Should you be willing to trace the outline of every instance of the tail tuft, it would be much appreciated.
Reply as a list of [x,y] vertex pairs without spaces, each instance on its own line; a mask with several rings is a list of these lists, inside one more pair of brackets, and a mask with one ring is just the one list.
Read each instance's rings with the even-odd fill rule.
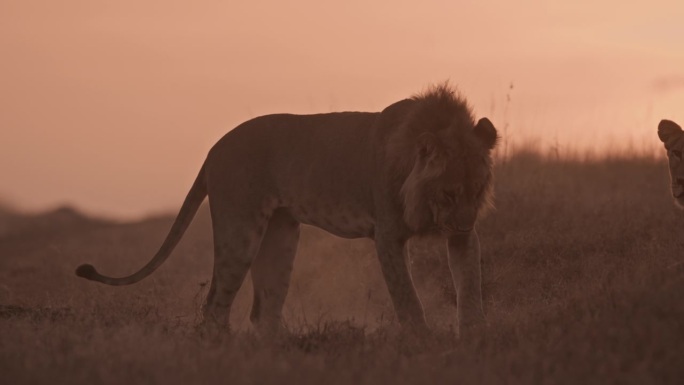
[[85,278],[91,280],[93,280],[98,274],[96,270],[92,265],[88,264],[83,264],[78,267],[75,272],[77,276]]
[[207,190],[205,172],[205,168],[203,165],[182,206],[178,215],[161,247],[151,260],[142,268],[136,272],[128,276],[119,278],[110,277],[99,274],[93,266],[89,264],[85,264],[78,267],[75,272],[77,276],[93,281],[99,282],[111,286],[122,286],[136,283],[148,276],[158,268],[169,256],[186,230],[193,218],[202,202],[207,195]]

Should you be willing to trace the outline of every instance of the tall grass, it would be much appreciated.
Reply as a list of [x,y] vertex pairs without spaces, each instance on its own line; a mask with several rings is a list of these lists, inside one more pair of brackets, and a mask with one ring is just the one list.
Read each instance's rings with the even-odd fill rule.
[[0,239],[0,373],[5,383],[258,383],[395,384],[430,383],[680,383],[684,377],[684,303],[680,294],[684,291],[684,212],[675,210],[668,193],[667,167],[660,156],[626,152],[600,157],[529,148],[513,148],[496,170],[496,210],[478,223],[482,244],[485,302],[488,324],[474,340],[462,341],[454,335],[455,299],[441,246],[422,241],[411,243],[411,267],[434,335],[420,339],[399,333],[371,241],[344,241],[312,228],[304,228],[284,316],[292,335],[280,341],[263,341],[252,334],[249,324],[250,284],[247,280],[234,306],[231,322],[234,333],[210,338],[195,330],[212,264],[211,233],[207,213],[202,211],[170,260],[149,279],[130,287],[106,287],[75,278],[73,268],[81,262],[91,262],[107,274],[122,275],[137,269],[155,252],[171,223],[171,217],[126,224],[92,223],[85,227],[66,224],[33,232],[30,227]]

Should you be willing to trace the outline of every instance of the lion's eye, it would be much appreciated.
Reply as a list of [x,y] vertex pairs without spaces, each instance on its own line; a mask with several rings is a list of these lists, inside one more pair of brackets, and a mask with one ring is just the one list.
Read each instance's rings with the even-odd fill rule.
[[445,190],[447,191],[443,191],[442,196],[444,202],[449,203],[454,203],[456,199],[456,192],[452,190]]

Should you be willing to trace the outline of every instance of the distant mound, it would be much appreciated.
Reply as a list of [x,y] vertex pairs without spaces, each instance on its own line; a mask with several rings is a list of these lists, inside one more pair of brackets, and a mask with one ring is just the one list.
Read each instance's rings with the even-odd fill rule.
[[0,199],[0,220],[6,217],[11,216],[15,214],[15,210],[13,209],[12,209],[11,205]]
[[13,226],[19,216],[16,212],[7,205],[0,203],[0,237],[9,232],[9,231]]
[[95,225],[101,225],[109,223],[108,221],[90,217],[69,206],[62,206],[52,210],[36,214],[25,214],[19,213],[7,207],[0,206],[0,238],[30,234],[37,234],[54,233],[88,227]]

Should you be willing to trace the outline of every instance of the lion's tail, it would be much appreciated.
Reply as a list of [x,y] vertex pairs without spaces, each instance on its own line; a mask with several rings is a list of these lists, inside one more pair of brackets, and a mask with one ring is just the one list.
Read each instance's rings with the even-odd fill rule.
[[113,278],[99,274],[93,266],[89,264],[80,265],[76,270],[76,275],[80,277],[110,285],[116,286],[129,285],[140,281],[148,276],[164,263],[171,253],[185,232],[191,222],[202,202],[207,195],[207,188],[205,172],[205,166],[203,166],[200,171],[181,208],[173,225],[161,247],[154,257],[141,269],[135,273],[126,277],[118,278]]

